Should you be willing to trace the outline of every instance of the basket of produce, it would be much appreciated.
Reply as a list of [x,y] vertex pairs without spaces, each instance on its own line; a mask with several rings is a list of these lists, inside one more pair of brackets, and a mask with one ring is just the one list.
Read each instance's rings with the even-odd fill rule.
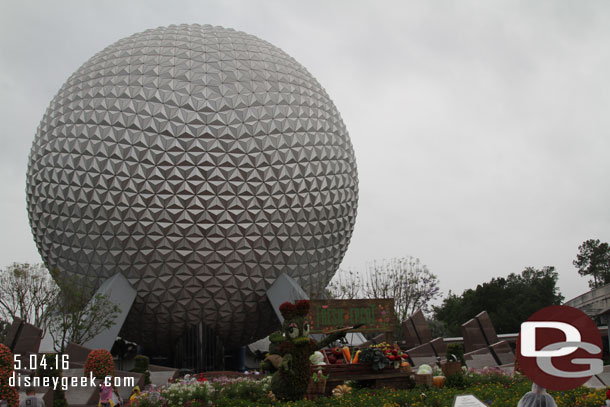
[[433,386],[433,370],[431,366],[426,364],[421,364],[418,368],[414,378],[416,385],[421,386]]
[[379,344],[370,346],[369,348],[362,350],[359,356],[359,361],[370,363],[374,371],[379,371],[388,368],[399,369],[404,362],[407,362],[408,357],[406,353],[400,350],[400,348],[396,345],[392,346],[384,342]]
[[314,400],[321,396],[325,394],[328,375],[324,373],[323,369],[316,367],[312,367],[312,374],[310,378],[305,396],[306,399],[310,400]]
[[454,374],[460,373],[462,370],[461,363],[456,361],[448,361],[442,364],[441,363],[441,368],[444,375],[445,377],[450,376]]

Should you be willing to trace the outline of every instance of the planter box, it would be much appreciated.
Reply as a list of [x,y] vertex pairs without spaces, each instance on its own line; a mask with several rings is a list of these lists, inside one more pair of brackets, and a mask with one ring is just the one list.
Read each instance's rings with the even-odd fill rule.
[[415,382],[417,386],[427,386],[429,387],[433,385],[433,378],[432,374],[415,374],[414,377]]
[[326,386],[327,380],[325,379],[321,379],[316,383],[310,378],[305,396],[306,400],[314,400],[320,397],[325,395],[326,390]]
[[401,389],[412,388],[414,384],[411,373],[403,371],[402,369],[386,368],[379,371],[374,371],[369,364],[361,364],[357,363],[349,366],[344,366],[340,369],[330,366],[324,371],[329,373],[329,377],[327,381],[327,388],[326,392],[328,396],[333,388],[338,385],[343,384],[345,380],[352,380],[359,381],[363,386],[375,388],[389,387],[390,388]]
[[457,373],[461,373],[462,371],[461,362],[452,361],[451,362],[447,362],[441,365],[441,368],[443,372],[444,376],[448,377],[449,376]]

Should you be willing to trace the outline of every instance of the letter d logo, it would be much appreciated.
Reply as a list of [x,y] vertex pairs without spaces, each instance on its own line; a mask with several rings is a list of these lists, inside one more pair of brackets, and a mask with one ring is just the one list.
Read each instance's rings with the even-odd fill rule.
[[567,306],[551,306],[542,309],[533,314],[528,320],[521,325],[521,329],[517,343],[517,360],[522,372],[537,384],[550,390],[561,391],[571,390],[582,385],[602,370],[601,352],[602,346],[601,336],[596,325],[588,316],[578,309]]
[[578,348],[574,346],[569,346],[563,347],[557,350],[544,350],[536,351],[536,328],[550,328],[562,331],[565,335],[565,342],[581,342],[581,337],[580,332],[573,326],[567,323],[552,321],[533,321],[531,322],[525,322],[521,324],[520,338],[521,340],[521,355],[527,357],[558,357],[568,355],[574,352]]

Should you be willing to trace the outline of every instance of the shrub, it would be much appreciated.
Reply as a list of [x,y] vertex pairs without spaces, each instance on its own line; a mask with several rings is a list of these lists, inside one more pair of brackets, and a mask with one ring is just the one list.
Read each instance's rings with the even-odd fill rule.
[[4,400],[8,403],[8,407],[19,407],[19,395],[17,389],[9,385],[8,378],[0,378],[0,400]]
[[148,356],[142,355],[138,355],[134,357],[135,366],[132,370],[132,372],[140,373],[144,374],[145,385],[151,384],[149,366],[149,360]]
[[461,363],[463,367],[465,365],[464,350],[462,344],[458,343],[454,343],[447,345],[447,349],[446,356],[448,360],[452,360],[451,355],[455,355],[455,356],[460,363]]
[[101,379],[107,376],[114,376],[114,361],[111,353],[104,349],[97,349],[91,351],[88,356],[84,368],[84,372],[87,377],[91,371],[93,376],[99,379]]
[[10,377],[13,371],[14,367],[13,355],[9,347],[3,344],[0,344],[0,377],[4,378],[5,377]]
[[464,389],[467,385],[467,380],[464,374],[460,372],[461,373],[457,373],[447,376],[446,378],[445,385],[446,387],[451,388]]
[[19,403],[19,395],[16,389],[9,385],[9,379],[13,373],[14,366],[13,363],[13,355],[10,349],[5,344],[0,344],[0,399],[6,401],[9,407],[18,407]]

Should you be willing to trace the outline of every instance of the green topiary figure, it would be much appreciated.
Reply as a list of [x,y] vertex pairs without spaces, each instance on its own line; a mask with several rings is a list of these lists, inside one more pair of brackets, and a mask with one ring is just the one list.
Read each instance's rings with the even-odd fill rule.
[[264,373],[275,373],[280,364],[282,359],[279,353],[279,345],[285,341],[284,334],[280,331],[276,331],[269,335],[269,339],[270,343],[269,347],[269,351],[260,365],[260,370]]
[[297,400],[303,398],[307,389],[310,377],[310,369],[311,363],[309,357],[315,351],[324,347],[345,335],[345,331],[332,333],[319,343],[308,337],[310,328],[306,317],[308,313],[310,304],[308,300],[301,300],[293,304],[289,302],[283,303],[279,309],[284,319],[282,326],[282,331],[284,335],[284,341],[279,344],[279,355],[282,356],[282,361],[276,373],[272,376],[271,389],[274,395],[281,400]]

